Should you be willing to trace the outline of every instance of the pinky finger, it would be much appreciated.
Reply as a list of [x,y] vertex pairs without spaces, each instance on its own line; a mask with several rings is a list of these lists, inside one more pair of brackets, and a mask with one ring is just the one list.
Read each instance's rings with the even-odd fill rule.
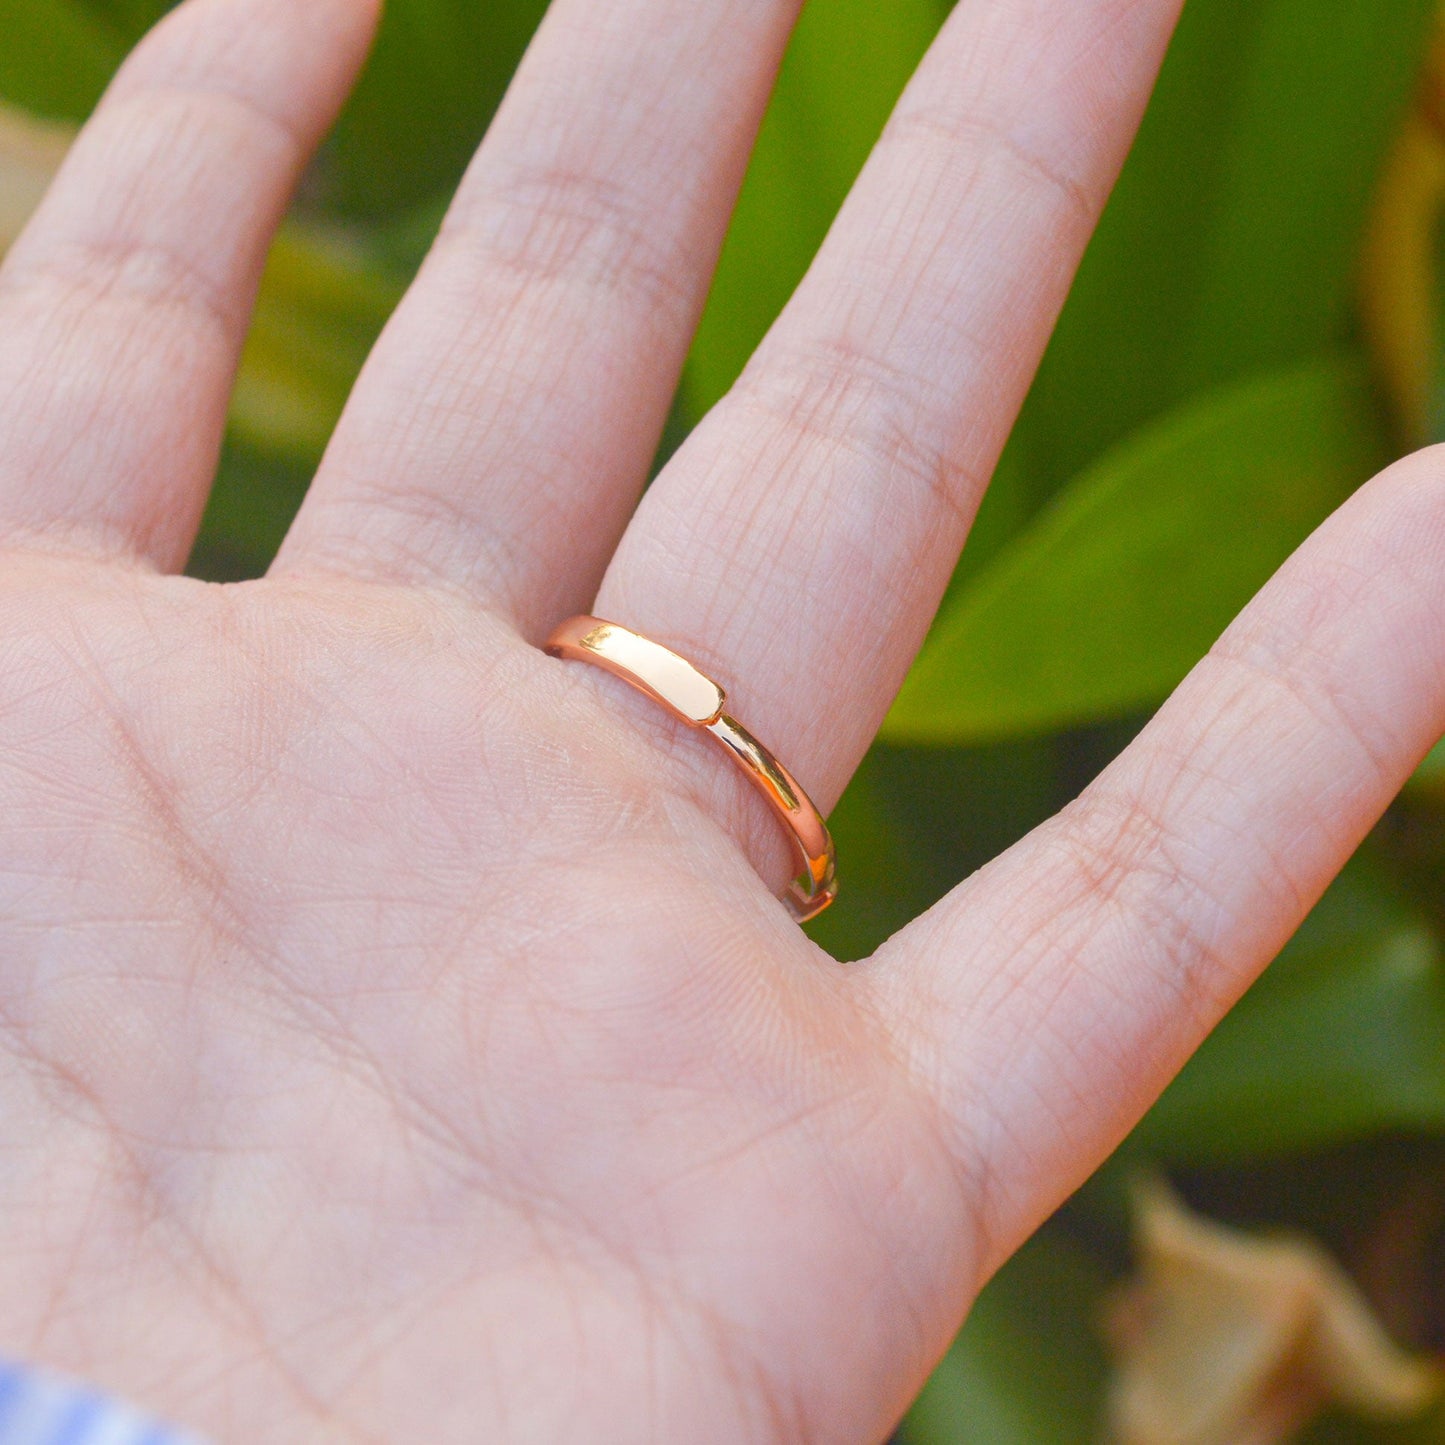
[[872,983],[942,1108],[957,1164],[981,1184],[975,1201],[983,1270],[992,1270],[1108,1154],[1293,932],[1445,728],[1445,451],[1433,450],[1401,462],[1360,492],[1309,540],[1247,609],[1132,746],[1072,805],[884,945],[872,964]]

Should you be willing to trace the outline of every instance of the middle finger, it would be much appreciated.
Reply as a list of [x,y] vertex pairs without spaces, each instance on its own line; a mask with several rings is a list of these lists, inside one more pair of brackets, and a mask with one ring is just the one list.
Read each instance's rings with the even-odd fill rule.
[[323,567],[413,582],[450,582],[502,611],[533,637],[591,601],[653,458],[776,69],[802,0],[555,0],[462,187],[431,256],[363,372],[276,568]]

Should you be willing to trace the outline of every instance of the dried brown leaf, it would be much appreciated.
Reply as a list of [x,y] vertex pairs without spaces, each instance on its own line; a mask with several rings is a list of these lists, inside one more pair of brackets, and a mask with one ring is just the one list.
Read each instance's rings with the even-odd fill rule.
[[1435,1363],[1408,1355],[1390,1340],[1355,1285],[1319,1245],[1302,1237],[1247,1235],[1191,1213],[1162,1183],[1152,1182],[1137,1190],[1138,1275],[1111,1303],[1107,1327],[1116,1362],[1109,1403],[1109,1433],[1116,1445],[1281,1445],[1329,1405],[1376,1418],[1408,1418],[1425,1410],[1440,1394],[1443,1376]]

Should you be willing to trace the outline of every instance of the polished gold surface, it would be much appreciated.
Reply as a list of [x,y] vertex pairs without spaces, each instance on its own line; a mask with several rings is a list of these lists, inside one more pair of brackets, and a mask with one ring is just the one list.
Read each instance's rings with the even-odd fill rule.
[[655,700],[689,726],[712,733],[785,824],[803,864],[803,872],[790,885],[784,899],[800,923],[817,916],[835,899],[837,888],[834,844],[821,814],[786,768],[743,726],[723,712],[726,696],[723,689],[676,653],[620,625],[584,615],[565,622],[550,635],[545,648],[552,655],[596,664]]
[[680,656],[650,640],[619,625],[584,616],[571,619],[553,632],[546,645],[547,652],[572,659],[590,661],[616,674],[663,705],[683,722],[699,727],[709,725],[720,716],[725,700],[724,691]]

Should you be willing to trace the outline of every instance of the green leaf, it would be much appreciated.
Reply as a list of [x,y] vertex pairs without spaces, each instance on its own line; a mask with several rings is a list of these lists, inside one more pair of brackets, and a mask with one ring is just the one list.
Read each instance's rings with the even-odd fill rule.
[[76,0],[0,0],[0,99],[48,118],[80,120],[90,112],[124,55],[125,47],[118,34]]
[[[985,748],[947,752],[877,746],[870,751],[828,821],[841,857],[847,860],[847,882],[838,902],[809,927],[811,935],[837,959],[866,958],[894,932],[933,905],[962,879],[1018,840],[1052,812],[1058,767],[1054,741],[1031,739]],[[959,827],[960,816],[970,820],[967,827]]]
[[1413,795],[1432,798],[1438,800],[1445,800],[1445,740],[1436,745],[1417,770],[1407,785],[1407,790]]
[[293,222],[284,228],[270,256],[233,399],[227,447],[192,562],[192,573],[215,581],[261,576],[281,541],[372,344],[399,297],[402,284],[346,239]]
[[199,536],[187,569],[190,575],[211,581],[230,582],[258,578],[265,573],[302,501],[312,471],[309,467],[271,455],[260,453],[231,437],[227,442]]
[[387,0],[373,55],[328,150],[327,197],[348,214],[382,215],[422,203],[455,187],[506,87],[532,33],[546,8],[545,0],[492,0],[483,6],[474,0]]
[[1356,861],[1326,895],[1285,951],[1200,1050],[1131,1137],[1125,1149],[1178,1163],[1214,1162],[1308,1150],[1396,1130],[1445,1129],[1445,974],[1439,944],[1429,927],[1364,864]]
[[177,4],[180,0],[79,0],[80,5],[94,14],[128,45],[133,44],[165,14]]
[[1413,88],[1437,5],[1434,0],[1336,0],[1325,19],[1316,0],[1190,0],[1140,136],[1083,267],[1021,422],[1020,438],[1041,496],[1048,494],[1121,438],[1203,388],[1316,355],[1351,332],[1358,252],[1375,178]]
[[935,0],[815,0],[805,9],[785,61],[721,259],[713,291],[690,358],[685,385],[690,414],[700,416],[725,393],[801,279],[903,87],[935,33],[946,7]]
[[884,737],[895,741],[964,744],[1102,720],[1155,704],[1185,675],[1237,612],[1315,525],[1385,459],[1380,424],[1362,366],[1351,358],[1331,358],[1212,392],[1130,438],[1083,474],[958,596],[941,618],[885,724]]
[[312,229],[294,225],[284,228],[270,255],[232,404],[231,424],[234,435],[259,451],[312,463],[319,459],[365,359],[400,296],[401,285],[373,266],[351,244]]
[[934,1374],[906,1420],[900,1438],[908,1445],[1096,1445],[1105,1363],[1097,1329],[1103,1276],[1089,1256],[1048,1230],[1023,1247],[982,1293],[957,1341]]

